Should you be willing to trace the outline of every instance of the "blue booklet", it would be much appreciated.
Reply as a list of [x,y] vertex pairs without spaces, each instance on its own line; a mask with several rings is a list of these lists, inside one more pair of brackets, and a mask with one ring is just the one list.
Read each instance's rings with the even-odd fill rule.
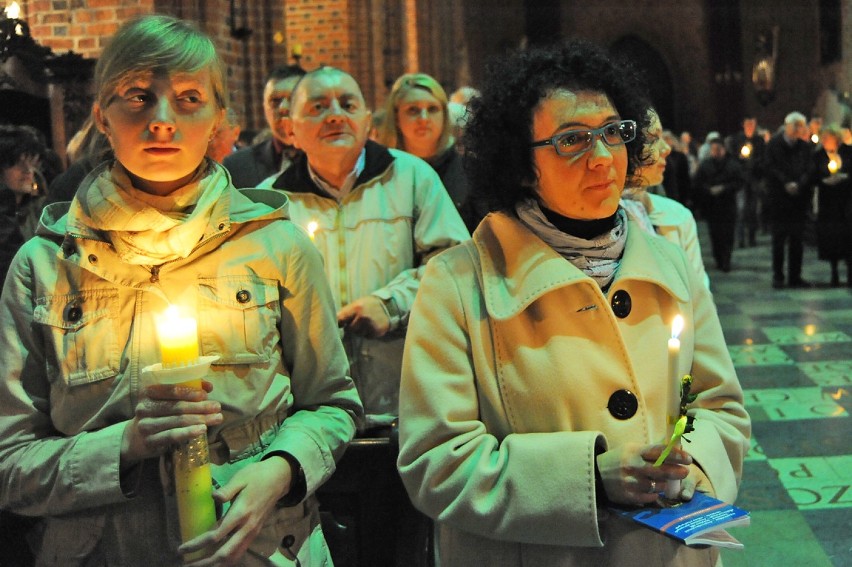
[[748,526],[750,522],[750,512],[697,491],[691,500],[674,505],[652,506],[630,509],[610,507],[612,512],[691,546],[715,546],[732,549],[743,549],[743,545],[725,530],[730,527]]

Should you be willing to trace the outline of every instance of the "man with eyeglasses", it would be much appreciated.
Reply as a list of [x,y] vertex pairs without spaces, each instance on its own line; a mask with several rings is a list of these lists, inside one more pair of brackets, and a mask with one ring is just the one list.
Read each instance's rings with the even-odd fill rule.
[[256,188],[263,180],[278,174],[289,166],[297,152],[293,146],[288,134],[286,121],[289,115],[289,99],[293,88],[306,71],[298,65],[278,67],[270,72],[265,83],[263,98],[264,115],[271,134],[269,138],[246,148],[241,149],[225,157],[222,163],[231,175],[234,186],[238,188]]

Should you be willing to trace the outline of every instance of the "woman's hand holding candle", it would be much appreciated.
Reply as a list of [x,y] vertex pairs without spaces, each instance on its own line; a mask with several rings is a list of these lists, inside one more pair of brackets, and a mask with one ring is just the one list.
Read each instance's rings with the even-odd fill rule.
[[613,503],[637,506],[647,505],[657,501],[659,492],[670,482],[679,482],[689,474],[692,462],[691,456],[680,448],[673,448],[663,464],[659,467],[654,464],[666,447],[661,444],[643,445],[629,443],[622,446],[613,448],[597,456],[596,461],[607,498]]
[[[237,564],[239,559],[257,536],[261,528],[275,511],[278,500],[288,494],[293,481],[293,472],[287,460],[277,457],[272,457],[249,465],[239,471],[223,486],[214,492],[214,498],[221,503],[230,503],[226,513],[215,528],[184,543],[178,550],[182,555],[192,555],[206,549],[216,549],[204,560],[204,564]],[[189,561],[186,567],[190,567],[194,564]]]
[[223,419],[219,402],[208,400],[208,394],[212,389],[210,382],[201,380],[200,388],[190,388],[172,385],[150,385],[143,389],[141,398],[136,406],[133,418],[125,428],[122,439],[121,454],[122,465],[127,466],[147,458],[151,458],[164,453],[179,444],[206,433],[206,427],[221,424]]

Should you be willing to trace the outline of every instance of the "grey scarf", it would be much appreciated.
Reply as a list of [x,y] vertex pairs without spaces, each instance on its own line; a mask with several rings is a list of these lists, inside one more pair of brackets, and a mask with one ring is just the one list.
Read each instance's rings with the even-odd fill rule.
[[567,260],[597,282],[601,289],[606,290],[613,280],[623,254],[627,236],[626,212],[620,207],[616,213],[615,225],[612,230],[591,240],[584,239],[562,232],[549,222],[542,211],[537,200],[527,199],[517,204],[516,209],[520,222]]

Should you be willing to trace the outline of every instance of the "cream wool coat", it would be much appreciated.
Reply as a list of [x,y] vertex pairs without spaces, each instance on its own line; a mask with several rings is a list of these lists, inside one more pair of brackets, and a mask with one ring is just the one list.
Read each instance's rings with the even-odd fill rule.
[[[719,559],[716,550],[694,550],[609,514],[595,504],[594,453],[628,443],[660,443],[664,437],[667,393],[667,343],[672,319],[678,312],[685,317],[679,372],[694,374],[696,430],[683,445],[709,478],[717,496],[729,502],[735,500],[751,426],[710,293],[677,247],[629,222],[627,246],[615,280],[605,297],[595,282],[557,254],[512,217],[495,213],[484,219],[471,240],[429,261],[412,314],[403,362],[399,471],[415,505],[438,522],[437,543],[442,567],[459,565],[528,566],[713,565]],[[634,392],[639,400],[637,413],[628,420],[616,420],[606,408],[611,394],[623,388]],[[624,319],[615,316],[609,302],[618,289],[632,297],[632,310]]]

